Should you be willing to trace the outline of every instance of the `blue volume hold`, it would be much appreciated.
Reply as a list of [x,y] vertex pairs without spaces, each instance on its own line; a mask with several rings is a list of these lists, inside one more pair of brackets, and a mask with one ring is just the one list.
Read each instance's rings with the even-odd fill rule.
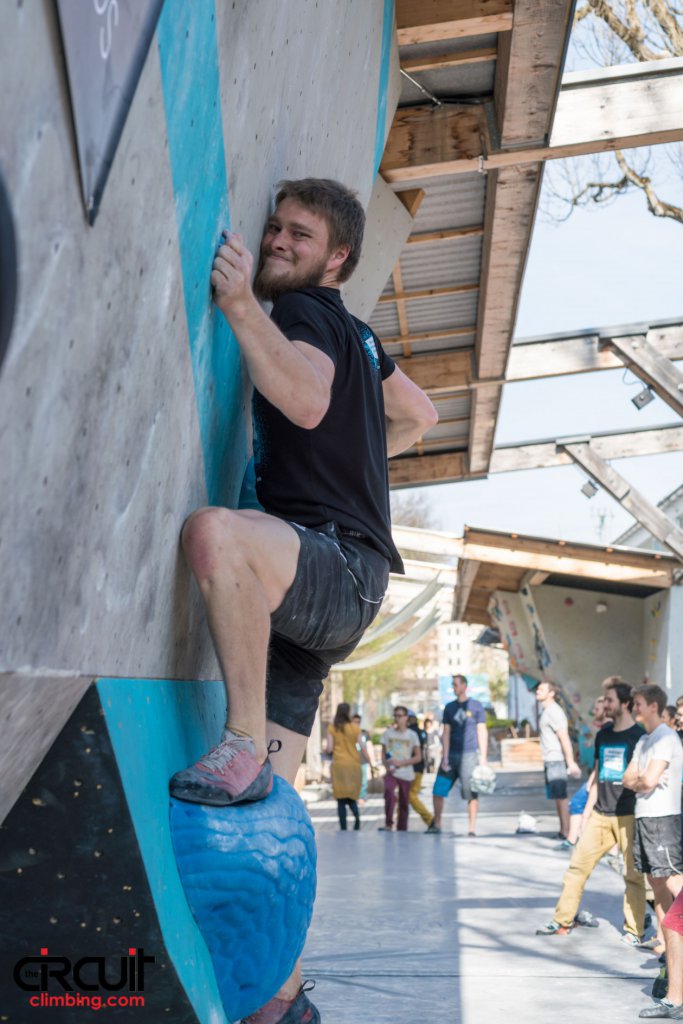
[[171,800],[170,815],[171,834],[181,881],[191,910],[208,947],[226,1014],[232,1022],[254,1012],[272,998],[290,975],[302,951],[312,914],[316,888],[316,848],[313,828],[303,801],[287,782],[276,776],[272,793],[263,801],[222,808]]

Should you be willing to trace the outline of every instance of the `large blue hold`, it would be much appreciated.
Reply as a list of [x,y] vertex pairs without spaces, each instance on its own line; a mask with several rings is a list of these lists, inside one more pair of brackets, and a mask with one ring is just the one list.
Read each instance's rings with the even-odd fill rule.
[[206,806],[171,800],[170,817],[171,834],[180,876],[188,902],[208,947],[226,1014],[234,1022],[259,1008],[273,996],[289,976],[302,951],[312,915],[316,886],[316,852],[314,832],[307,810],[295,790],[281,778],[275,777],[272,794],[264,801],[223,808]]

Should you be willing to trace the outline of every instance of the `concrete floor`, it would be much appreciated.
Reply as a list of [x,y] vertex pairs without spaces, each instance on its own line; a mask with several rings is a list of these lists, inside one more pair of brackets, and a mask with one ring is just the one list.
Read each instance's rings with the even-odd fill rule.
[[[649,993],[658,965],[652,955],[628,948],[620,942],[623,884],[615,872],[602,863],[590,878],[582,904],[600,919],[599,929],[579,928],[566,937],[539,937],[534,930],[551,918],[569,857],[555,849],[557,821],[543,795],[540,773],[500,773],[497,793],[482,799],[477,838],[467,838],[465,807],[459,795],[449,798],[442,836],[424,835],[423,823],[411,812],[409,833],[378,833],[383,818],[381,798],[373,797],[362,811],[362,831],[339,832],[334,800],[310,805],[319,843],[319,884],[317,905],[304,957],[304,974],[318,982],[313,998],[325,1024],[433,1024],[496,1024],[501,1021],[523,1024],[560,1020],[567,1024],[622,1024],[636,1020],[639,1009],[650,1003]],[[538,817],[539,835],[514,835],[521,809]],[[429,807],[431,787],[427,780],[421,797]]]

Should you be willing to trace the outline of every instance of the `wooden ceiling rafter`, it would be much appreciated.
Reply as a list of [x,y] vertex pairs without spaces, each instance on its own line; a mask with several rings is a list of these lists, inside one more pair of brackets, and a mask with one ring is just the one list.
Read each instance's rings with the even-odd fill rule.
[[482,237],[484,233],[484,224],[465,227],[425,232],[410,235],[405,243],[410,246],[424,244],[437,244],[450,241],[473,237]]
[[400,67],[411,75],[426,71],[436,71],[447,68],[495,61],[497,57],[497,47],[482,47],[470,50],[450,51],[444,54],[402,59]]
[[[559,81],[574,8],[570,0],[515,0],[514,6],[501,0],[397,0],[396,14],[404,69],[416,74],[450,68],[443,78],[431,78],[435,90],[440,81],[467,87],[467,82],[493,81],[492,99],[455,102],[445,93],[441,104],[399,107],[392,124],[380,170],[404,204],[427,195],[429,209],[405,244],[403,255],[422,249],[419,259],[403,259],[393,277],[393,292],[380,297],[380,308],[395,302],[400,334],[382,340],[400,347],[399,366],[436,399],[448,394],[470,395],[470,429],[465,450],[455,422],[453,435],[431,437],[390,465],[392,486],[485,477],[498,462],[532,461],[542,450],[520,445],[516,454],[494,448],[494,434],[505,382],[617,367],[626,341],[608,351],[601,335],[557,343],[511,346],[517,306],[545,160],[683,138],[683,59],[568,75]],[[440,253],[438,287],[423,287],[432,249],[451,242],[454,266],[469,284],[448,284],[442,277],[452,251]],[[476,327],[457,321],[466,306],[447,303],[407,306],[408,301],[436,299],[468,291],[479,296]],[[680,372],[656,360],[647,337],[640,362],[643,373],[656,369],[661,387],[679,388]],[[453,227],[449,197],[467,196],[470,226]],[[683,357],[683,336],[653,342],[660,356],[670,360]],[[625,438],[595,441],[601,449],[648,446],[648,441]],[[482,239],[481,269],[476,283],[477,249],[458,247],[469,239]],[[467,70],[467,65],[495,60],[494,70]],[[478,32],[497,33],[495,47],[489,39],[476,46]],[[665,450],[678,449],[678,440],[665,429]],[[486,175],[485,203],[476,183],[478,173]],[[633,361],[634,349],[621,358]]]
[[409,291],[397,292],[380,296],[378,302],[383,304],[391,302],[406,302],[421,299],[439,298],[450,295],[463,294],[479,290],[479,281],[457,285],[419,289]]
[[445,339],[452,337],[473,336],[476,332],[476,325],[470,325],[455,327],[448,329],[415,333],[411,333],[407,338],[402,335],[394,336],[383,336],[382,341],[383,345],[401,343],[406,340],[412,345]]
[[396,21],[399,46],[470,37],[492,33],[510,31],[513,23],[513,0],[396,0]]

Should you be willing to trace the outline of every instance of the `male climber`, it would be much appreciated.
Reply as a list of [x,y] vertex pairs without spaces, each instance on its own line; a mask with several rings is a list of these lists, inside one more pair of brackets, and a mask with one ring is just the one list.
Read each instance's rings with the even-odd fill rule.
[[[228,717],[221,743],[191,767],[174,775],[169,789],[176,798],[220,806],[265,798],[271,790],[273,770],[292,784],[312,728],[324,680],[331,666],[349,655],[380,608],[390,571],[402,572],[402,563],[391,537],[387,457],[403,451],[437,421],[436,411],[424,393],[397,368],[371,329],[347,313],[338,290],[359,262],[365,215],[353,192],[326,178],[282,182],[262,239],[259,267],[251,290],[252,257],[239,234],[228,234],[216,257],[211,278],[215,301],[235,335],[254,388],[256,490],[264,512],[210,507],[193,512],[182,529],[182,548],[200,588],[227,690]],[[298,968],[276,996],[249,1019],[256,1024],[313,1024],[321,1018],[304,993]],[[256,300],[274,303],[270,319]]]

